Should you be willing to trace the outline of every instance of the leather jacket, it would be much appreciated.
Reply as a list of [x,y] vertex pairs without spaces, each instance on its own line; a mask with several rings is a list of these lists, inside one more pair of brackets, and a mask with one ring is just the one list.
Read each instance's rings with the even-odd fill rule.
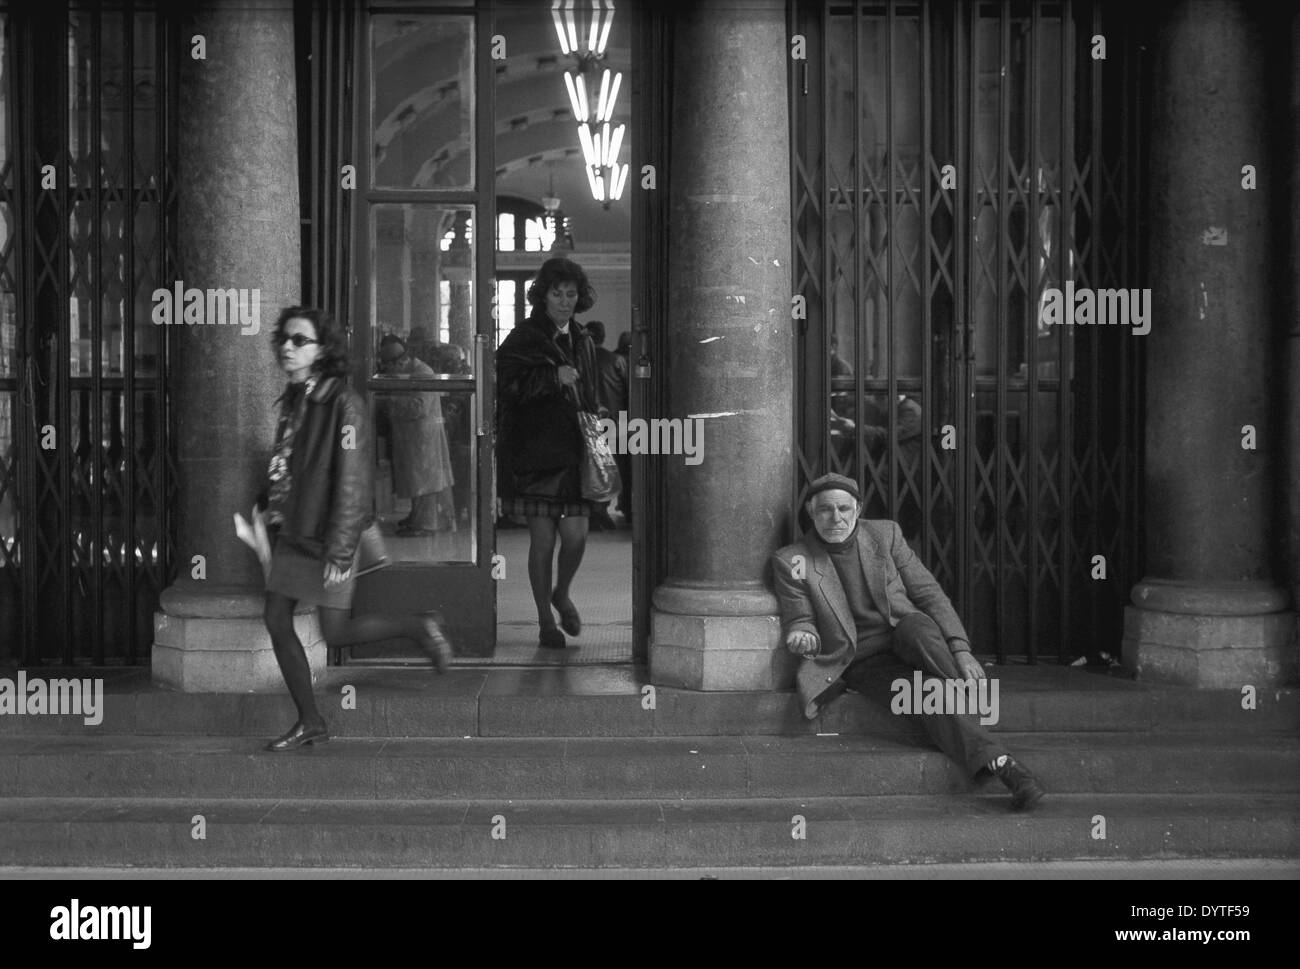
[[339,377],[322,377],[308,399],[303,421],[294,439],[290,462],[291,486],[283,509],[284,517],[276,538],[346,571],[352,567],[360,533],[373,521],[372,436],[370,419],[361,396]]

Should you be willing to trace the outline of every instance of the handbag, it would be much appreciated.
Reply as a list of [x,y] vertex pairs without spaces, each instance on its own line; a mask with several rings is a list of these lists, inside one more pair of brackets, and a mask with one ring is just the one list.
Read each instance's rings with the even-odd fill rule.
[[359,536],[353,574],[355,578],[390,566],[392,562],[386,547],[383,534],[377,521],[364,528]]
[[[598,415],[582,409],[580,402],[577,417],[584,442],[584,456],[581,462],[580,473],[582,498],[593,502],[600,503],[612,501],[621,491],[621,481],[613,453],[602,431]],[[575,402],[578,396],[574,390]]]
[[[579,469],[581,497],[595,503],[605,503],[613,500],[621,492],[621,481],[612,451],[602,433],[598,415],[584,409],[576,386],[570,385],[568,389],[576,406],[578,425],[584,444],[584,452]],[[574,362],[561,346],[560,351],[568,364],[578,370]]]

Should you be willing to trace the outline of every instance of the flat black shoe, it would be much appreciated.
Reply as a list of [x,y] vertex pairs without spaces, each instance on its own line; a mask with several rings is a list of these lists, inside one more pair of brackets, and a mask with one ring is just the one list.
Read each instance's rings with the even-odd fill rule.
[[1030,810],[1044,797],[1045,792],[1035,776],[1026,768],[1008,755],[1004,764],[993,772],[1012,793],[1012,809],[1016,811]]
[[265,750],[275,752],[282,752],[318,742],[323,743],[329,740],[328,730],[326,726],[308,728],[301,723],[297,723],[291,730],[281,737],[267,744]]
[[575,637],[581,634],[581,617],[570,599],[558,600],[554,592],[550,600],[552,604],[560,614],[560,625],[564,632]]
[[566,641],[563,633],[558,629],[554,627],[540,629],[538,647],[548,649],[562,649],[566,648]]

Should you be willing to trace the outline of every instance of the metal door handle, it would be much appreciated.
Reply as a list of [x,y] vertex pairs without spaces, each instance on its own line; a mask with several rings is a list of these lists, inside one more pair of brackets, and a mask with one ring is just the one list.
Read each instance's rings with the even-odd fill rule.
[[476,436],[481,437],[486,435],[486,415],[487,411],[485,390],[486,376],[484,365],[486,354],[486,334],[475,334],[474,359],[475,387],[474,393]]

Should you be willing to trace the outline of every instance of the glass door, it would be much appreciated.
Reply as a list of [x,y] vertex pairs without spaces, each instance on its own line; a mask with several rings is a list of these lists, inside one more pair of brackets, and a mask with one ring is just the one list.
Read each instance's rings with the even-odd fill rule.
[[[490,656],[495,646],[495,603],[492,574],[492,299],[493,153],[489,11],[450,7],[394,10],[390,7],[368,10],[363,47],[362,150],[357,153],[357,187],[363,199],[357,217],[354,354],[363,371],[355,384],[366,393],[374,420],[376,509],[393,566],[358,581],[356,611],[441,612],[458,655]],[[354,654],[353,661],[417,654],[413,644],[393,643]]]

